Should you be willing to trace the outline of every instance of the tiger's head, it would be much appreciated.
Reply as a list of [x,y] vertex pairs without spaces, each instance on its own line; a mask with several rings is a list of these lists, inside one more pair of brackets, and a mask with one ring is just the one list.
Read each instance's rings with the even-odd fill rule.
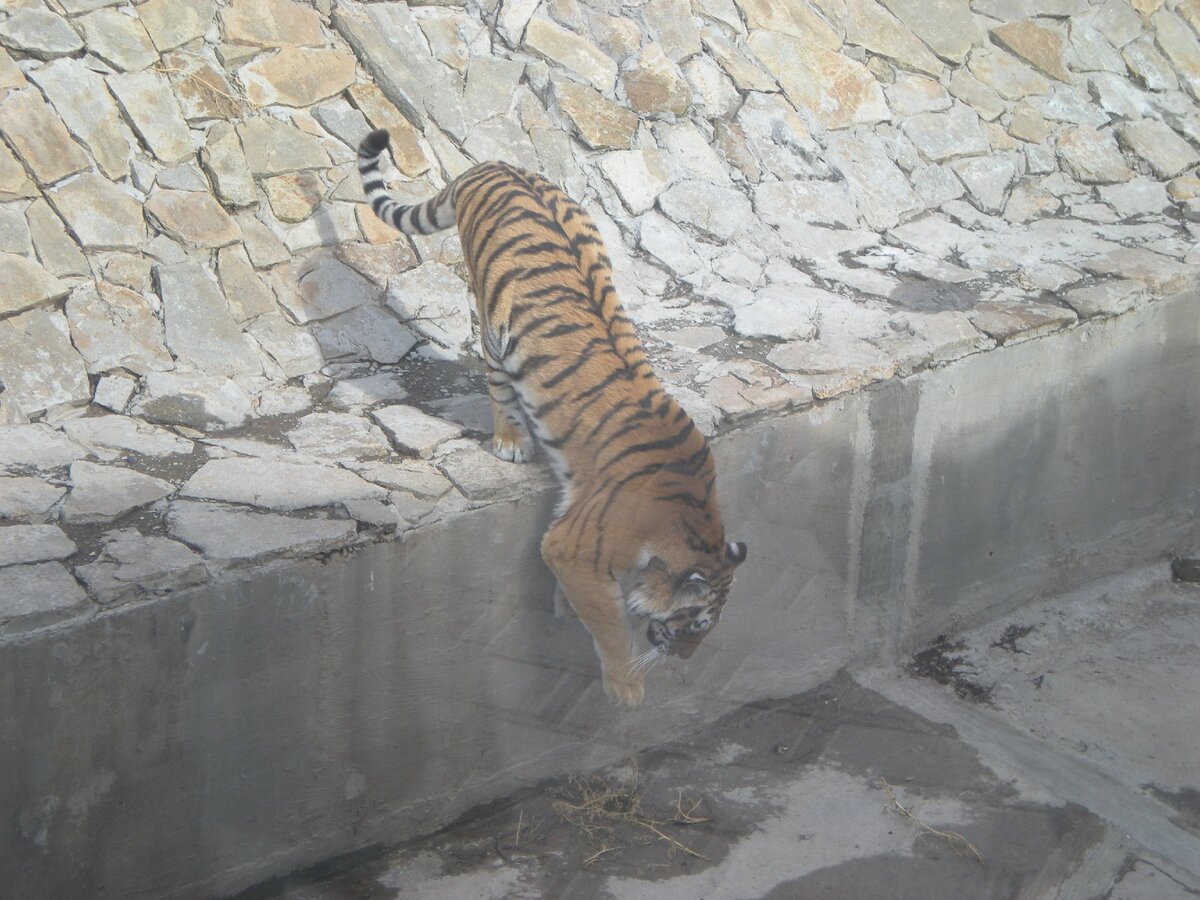
[[748,556],[745,543],[726,543],[723,552],[692,560],[686,568],[673,567],[660,556],[651,555],[637,573],[626,593],[629,611],[633,616],[646,621],[646,638],[659,653],[689,658],[719,621],[736,568]]

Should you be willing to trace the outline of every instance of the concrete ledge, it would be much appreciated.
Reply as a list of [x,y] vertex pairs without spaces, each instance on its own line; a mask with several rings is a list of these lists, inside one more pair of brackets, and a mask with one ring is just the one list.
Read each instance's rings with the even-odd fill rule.
[[0,879],[17,896],[189,897],[229,893],[276,874],[366,845],[434,829],[470,806],[554,772],[591,767],[686,732],[744,702],[805,691],[844,666],[892,661],[941,630],[996,616],[1050,592],[1068,589],[1195,545],[1200,537],[1200,414],[1193,397],[1200,375],[1200,318],[1193,292],[1122,315],[984,354],[731,431],[716,440],[726,521],[752,551],[717,635],[687,664],[675,659],[653,671],[646,706],[635,714],[615,712],[604,701],[593,652],[582,626],[551,616],[551,581],[536,553],[553,496],[543,488],[348,553],[224,572],[206,584],[0,638],[0,704],[7,727],[0,739]]

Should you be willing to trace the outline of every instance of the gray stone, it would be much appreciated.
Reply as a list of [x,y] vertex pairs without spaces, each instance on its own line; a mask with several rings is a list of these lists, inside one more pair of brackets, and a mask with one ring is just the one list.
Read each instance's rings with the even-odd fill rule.
[[970,199],[975,206],[985,213],[998,214],[1004,210],[1008,192],[1018,173],[1012,159],[999,155],[971,159],[959,160],[952,163],[952,167],[966,188]]
[[258,317],[248,326],[247,331],[270,356],[289,379],[318,371],[325,362],[316,339],[302,328],[292,323],[276,312]]
[[652,211],[640,217],[638,239],[641,247],[660,261],[679,277],[685,277],[694,273],[701,269],[703,262],[694,250],[692,242],[680,228],[656,212]]
[[1070,68],[1079,72],[1101,71],[1121,75],[1126,74],[1127,68],[1121,56],[1105,36],[1096,29],[1090,17],[1073,17],[1069,24],[1069,40],[1071,52],[1068,62]]
[[1136,86],[1126,77],[1105,72],[1091,74],[1088,79],[1089,93],[1104,111],[1120,118],[1136,119],[1155,115],[1150,96]]
[[362,416],[344,413],[314,412],[302,418],[297,425],[286,433],[287,440],[298,451],[320,458],[334,461],[382,459],[391,456],[393,451],[384,432]]
[[371,128],[362,112],[351,106],[343,99],[337,98],[311,110],[315,117],[325,130],[337,137],[349,146],[355,149]]
[[34,182],[28,175],[25,169],[5,144],[0,144],[0,200],[8,200],[23,199],[38,196],[39,192]]
[[386,303],[410,328],[444,348],[457,351],[471,340],[472,333],[470,313],[472,298],[465,282],[448,266],[438,263],[425,263],[389,279]]
[[316,339],[325,357],[329,359],[347,358],[367,360],[385,364],[398,363],[417,344],[418,337],[390,313],[375,306],[360,306],[342,314],[312,322],[308,328]]
[[1085,126],[1065,129],[1059,136],[1057,143],[1057,154],[1064,167],[1080,181],[1087,184],[1100,184],[1131,181],[1134,174],[1125,161],[1111,132],[1101,132]]
[[1196,271],[1195,267],[1143,248],[1119,247],[1080,261],[1080,267],[1093,274],[1138,281],[1165,293],[1171,293],[1193,287],[1196,282]]
[[471,59],[471,47],[486,27],[480,19],[460,10],[424,6],[413,11],[421,30],[429,42],[431,55],[460,72],[465,72]]
[[575,73],[601,92],[611,93],[616,83],[617,64],[594,44],[585,38],[541,17],[534,17],[525,28],[524,47],[533,54]]
[[91,271],[86,259],[75,243],[67,233],[62,221],[45,200],[39,198],[25,211],[35,252],[45,268],[57,276],[90,275]]
[[81,404],[90,401],[91,391],[83,359],[71,344],[67,320],[61,312],[48,309],[35,309],[0,320],[0,382],[6,386],[5,397],[17,402],[28,416],[61,404]]
[[325,401],[337,409],[349,410],[372,406],[384,402],[392,403],[405,399],[408,395],[402,376],[392,373],[379,373],[379,374],[336,381]]
[[85,173],[64,186],[47,191],[47,197],[85,249],[138,249],[146,237],[145,224],[140,203],[109,180],[97,174]]
[[927,208],[939,208],[948,202],[963,196],[965,189],[959,179],[946,166],[920,166],[912,173],[912,185],[922,205]]
[[693,56],[701,51],[700,35],[693,21],[693,12],[690,0],[650,0],[642,8],[642,16],[650,31],[670,59],[678,62]]
[[248,213],[236,217],[243,234],[243,242],[247,255],[256,269],[266,269],[288,261],[290,257],[287,249],[263,223]]
[[1029,98],[1030,106],[1048,120],[1087,126],[1094,128],[1102,128],[1109,124],[1111,118],[1092,101],[1086,90],[1070,85],[1056,83],[1051,86],[1049,96]]
[[828,162],[846,179],[853,198],[864,219],[871,228],[880,229],[892,227],[906,214],[918,208],[919,202],[906,177],[892,160],[885,145],[879,138],[868,134],[857,139],[847,134],[831,135],[828,144]]
[[48,470],[68,465],[75,460],[88,456],[88,450],[46,424],[0,425],[0,467],[9,471],[27,469]]
[[398,404],[379,408],[372,411],[370,416],[385,430],[399,452],[419,455],[423,458],[430,458],[439,445],[462,435],[464,430],[456,424],[425,414],[413,406]]
[[696,180],[679,182],[663,192],[659,199],[659,206],[667,216],[679,223],[689,225],[720,241],[727,241],[750,224],[753,212],[750,200],[736,189],[723,187]]
[[62,559],[72,555],[78,550],[75,544],[57,525],[47,524],[39,525],[16,525],[0,526],[0,567]]
[[858,124],[871,124],[891,119],[881,86],[864,65],[824,47],[806,46],[797,38],[771,32],[757,31],[750,34],[747,44],[777,80],[790,101],[796,106],[805,110],[825,129],[839,129]]
[[796,3],[789,0],[734,0],[751,30],[758,29],[777,32],[796,38],[805,43],[831,50],[837,50],[841,44],[837,32],[806,3]]
[[1119,49],[1140,35],[1143,30],[1143,20],[1133,8],[1129,0],[1106,0],[1100,6],[1093,20],[1094,27]]
[[671,183],[667,160],[662,152],[656,149],[637,149],[625,151],[613,151],[600,158],[599,166],[631,212],[638,215],[647,211],[653,207],[658,197]]
[[1194,97],[1200,96],[1200,45],[1195,34],[1180,17],[1165,9],[1159,9],[1151,19],[1154,28],[1156,44],[1174,64],[1189,92]]
[[45,626],[65,619],[86,609],[88,602],[87,596],[70,572],[59,562],[47,562],[39,564],[12,566],[5,569],[0,584],[0,633],[5,634]]
[[283,122],[268,117],[257,117],[248,120],[236,127],[250,171],[256,176],[270,176],[298,170],[329,167],[331,162],[319,139]]
[[897,373],[905,377],[921,368],[939,365],[991,346],[992,342],[973,327],[967,315],[963,312],[948,310],[932,314],[914,313],[900,313],[888,321],[893,333],[875,343],[894,360]]
[[705,48],[726,72],[741,91],[773,91],[777,89],[774,78],[749,57],[735,44],[729,41],[721,31],[712,27],[706,27],[702,32],[702,41]]
[[727,167],[710,144],[706,136],[690,121],[682,121],[675,123],[657,123],[654,128],[654,134],[661,150],[665,153],[668,164],[673,170],[673,179],[687,178],[704,180],[725,187],[733,186]]
[[317,463],[239,457],[207,461],[183,486],[180,495],[187,497],[253,505],[275,510],[295,510],[332,505],[355,499],[384,499],[387,491],[344,469]]
[[190,454],[193,450],[193,442],[161,427],[122,415],[103,415],[76,418],[63,422],[63,429],[70,438],[98,454],[111,456],[113,451],[156,457],[184,454]]
[[475,126],[463,144],[463,149],[471,158],[481,161],[495,159],[503,159],[526,169],[537,169],[539,164],[536,149],[514,117],[500,116]]
[[699,112],[709,119],[728,119],[733,116],[741,102],[741,96],[731,80],[714,61],[706,56],[700,56],[683,63],[682,70],[699,108]]
[[241,232],[236,222],[221,206],[211,194],[198,192],[170,190],[159,190],[149,196],[144,205],[145,213],[159,229],[175,240],[205,248],[215,248],[222,247],[240,240]]
[[78,34],[71,28],[66,19],[44,9],[17,9],[0,26],[0,42],[8,47],[41,59],[50,59],[73,54],[84,48],[84,44]]
[[40,184],[50,184],[89,167],[87,155],[71,139],[61,120],[42,99],[41,94],[34,88],[9,93],[0,104],[0,131]]
[[235,319],[241,324],[267,314],[277,310],[274,294],[255,272],[243,246],[234,244],[221,249],[218,254],[218,273],[221,286]]
[[151,372],[142,379],[140,389],[131,406],[131,413],[154,422],[191,427],[202,431],[230,429],[242,426],[251,415],[252,401],[248,394],[229,378],[199,374],[171,372]]
[[0,316],[18,312],[58,299],[66,295],[69,287],[34,261],[12,253],[0,253],[0,282],[6,287],[0,294]]
[[88,371],[97,374],[120,368],[139,374],[155,370],[167,370],[174,367],[174,361],[164,345],[163,329],[150,304],[140,294],[106,282],[88,282],[79,286],[72,292],[65,309],[70,326],[72,342],[86,362]]
[[313,256],[309,259],[294,291],[279,295],[281,303],[296,321],[302,324],[330,317],[362,305],[374,303],[380,294],[378,287],[327,252]]
[[968,0],[948,0],[934,5],[921,0],[882,0],[883,4],[941,58],[956,63],[964,62],[972,47],[983,43],[985,38],[982,28],[971,12]]
[[1145,178],[1138,178],[1125,184],[1101,186],[1098,190],[1101,199],[1114,208],[1120,217],[1125,218],[1143,215],[1160,215],[1170,208],[1171,202],[1164,184]]
[[438,460],[438,466],[448,479],[474,504],[494,503],[518,498],[525,495],[539,482],[548,486],[550,480],[548,472],[538,467],[517,465],[499,459],[481,448],[474,447],[456,450]]
[[909,249],[940,258],[948,258],[967,251],[978,243],[980,239],[978,235],[953,223],[944,214],[934,213],[889,230],[888,235]]
[[795,371],[810,375],[821,376],[813,392],[818,396],[827,397],[858,389],[868,384],[892,377],[895,371],[894,361],[885,353],[865,341],[853,339],[829,341],[823,339],[819,341],[793,341],[776,346],[768,355],[768,361],[785,371]]
[[131,511],[159,500],[175,492],[175,486],[169,482],[124,467],[97,465],[83,460],[72,464],[70,472],[72,487],[62,507],[62,521],[71,524],[91,524],[111,522]]
[[143,69],[158,61],[158,53],[140,19],[111,8],[105,8],[80,17],[76,21],[83,30],[89,52],[122,71],[134,71]]
[[293,254],[316,248],[349,241],[359,241],[362,236],[357,225],[357,211],[362,204],[343,202],[325,202],[317,206],[312,216],[304,221],[286,228],[282,243]]
[[218,122],[209,130],[205,144],[200,153],[201,163],[211,178],[214,190],[219,198],[228,205],[237,208],[257,205],[258,198],[252,172],[237,133],[229,123]]
[[208,182],[198,167],[190,163],[186,163],[159,171],[156,176],[154,184],[158,189],[190,192],[208,192]]
[[1091,286],[1079,288],[1066,292],[1062,299],[1082,318],[1119,315],[1135,307],[1145,296],[1145,285],[1138,281],[1110,280]]
[[494,430],[494,418],[490,398],[484,393],[456,395],[432,401],[429,405],[437,416],[463,426],[466,430],[484,434],[492,434]]
[[102,174],[111,179],[120,179],[129,174],[130,135],[121,118],[119,109],[109,93],[103,78],[77,59],[60,59],[31,71],[30,76],[46,95],[70,131],[89,148]]
[[147,0],[135,8],[143,25],[159,52],[167,52],[203,36],[212,23],[216,10],[216,3],[212,0]]
[[903,117],[914,116],[919,114],[944,111],[952,105],[952,100],[946,89],[937,81],[926,76],[899,73],[894,83],[884,86],[885,95],[894,115]]
[[352,466],[356,472],[364,478],[393,491],[401,491],[419,498],[429,500],[436,500],[453,489],[452,483],[429,462],[417,459],[403,459],[393,462],[374,462],[362,463]]
[[819,176],[828,177],[828,170],[819,173],[811,159],[821,156],[821,149],[812,136],[803,120],[780,94],[750,93],[735,118],[736,125],[742,129],[746,145],[764,170],[780,178],[810,178]]
[[972,53],[969,65],[970,72],[982,83],[1004,98],[1013,101],[1034,95],[1044,95],[1050,92],[1050,83],[1047,78],[1011,55],[996,48],[989,48]]
[[971,108],[958,106],[946,113],[923,113],[908,118],[901,125],[902,130],[926,159],[936,162],[967,156],[974,156],[986,153],[990,150],[990,143],[977,115]]
[[1077,317],[1072,310],[1028,301],[1000,299],[980,301],[968,314],[974,326],[1001,344],[1031,339],[1059,330],[1075,323]]
[[189,159],[196,153],[190,132],[167,79],[155,70],[108,76],[108,83],[122,110],[141,140],[159,160],[169,165]]
[[805,222],[842,227],[858,226],[859,214],[845,183],[823,181],[782,180],[759,184],[754,191],[754,210],[762,221],[779,227],[792,222]]
[[1200,163],[1200,156],[1194,148],[1163,121],[1156,119],[1142,119],[1126,123],[1117,128],[1117,134],[1122,145],[1146,161],[1159,178],[1169,179]]
[[896,62],[904,68],[938,76],[943,69],[943,65],[914,34],[875,0],[846,0],[844,15],[838,16],[838,22],[845,30],[846,43],[863,47],[874,53]]
[[1008,103],[994,90],[982,82],[966,68],[959,68],[953,72],[949,85],[950,94],[961,101],[976,112],[985,121],[996,121],[1008,110]]
[[208,573],[203,557],[182,543],[161,536],[146,536],[133,529],[120,529],[104,535],[101,553],[93,562],[77,567],[77,573],[97,601],[106,605],[164,591],[176,590],[207,581]]
[[770,337],[788,340],[808,340],[816,336],[820,314],[821,302],[831,295],[819,288],[796,285],[772,285],[753,292],[743,303],[734,306],[734,329],[739,334],[751,337]]
[[162,301],[167,345],[180,362],[185,361],[208,375],[231,377],[262,374],[262,367],[257,355],[244,338],[215,279],[205,268],[195,263],[155,266],[155,273]]
[[355,521],[288,517],[284,515],[259,513],[212,504],[176,501],[172,503],[167,518],[167,526],[171,535],[197,548],[209,559],[243,563],[280,555],[303,557],[342,547],[354,542],[358,533]]
[[994,41],[1050,77],[1069,83],[1070,75],[1064,66],[1062,38],[1058,32],[1027,19],[1009,22],[992,29],[991,34]]
[[333,22],[391,102],[395,104],[410,122],[422,122],[422,114],[427,111],[441,127],[459,139],[465,138],[467,129],[460,99],[460,78],[456,73],[433,60],[428,51],[428,44],[410,10],[403,4],[373,4],[369,6],[341,7],[334,11]]
[[93,396],[93,403],[98,406],[119,413],[124,411],[137,386],[137,380],[122,373],[103,376],[98,379]]
[[65,493],[65,488],[45,482],[39,478],[28,476],[19,477],[11,476],[0,476],[0,521],[43,523],[48,516],[50,510]]
[[1149,35],[1141,35],[1123,48],[1122,57],[1136,82],[1151,91],[1168,91],[1178,89],[1178,80],[1170,63],[1159,51]]
[[1004,220],[1014,223],[1025,223],[1040,217],[1056,214],[1062,207],[1062,201],[1043,187],[1028,180],[1023,180],[1015,185],[1003,210]]

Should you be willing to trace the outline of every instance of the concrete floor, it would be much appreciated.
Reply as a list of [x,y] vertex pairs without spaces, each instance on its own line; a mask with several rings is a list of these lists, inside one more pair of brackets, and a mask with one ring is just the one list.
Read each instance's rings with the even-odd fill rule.
[[1018,614],[945,641],[921,668],[950,678],[947,685],[900,670],[845,674],[804,695],[744,707],[693,738],[660,747],[587,779],[555,780],[479,811],[448,830],[391,851],[376,851],[254,889],[243,896],[295,900],[586,898],[710,900],[742,898],[1061,898],[1131,900],[1200,897],[1200,699],[1200,585],[1175,584],[1159,569],[1074,596],[1028,606]]

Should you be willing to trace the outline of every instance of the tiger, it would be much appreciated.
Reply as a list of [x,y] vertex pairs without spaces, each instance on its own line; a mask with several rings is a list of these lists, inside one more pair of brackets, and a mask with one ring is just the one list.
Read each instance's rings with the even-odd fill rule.
[[[364,193],[377,217],[405,234],[424,235],[456,226],[476,307],[494,426],[492,453],[503,461],[526,462],[542,451],[554,472],[560,497],[541,545],[541,556],[557,580],[554,597],[558,617],[572,609],[589,632],[600,661],[603,687],[612,703],[634,708],[643,702],[646,669],[668,655],[688,659],[719,622],[736,569],[747,557],[746,543],[726,542],[717,503],[715,465],[707,440],[684,409],[662,387],[614,288],[611,263],[596,225],[582,207],[544,177],[503,162],[481,162],[461,173],[429,201],[404,206],[388,194],[380,167],[390,133],[376,129],[360,142],[357,161]],[[639,630],[644,633],[650,649],[637,655]]]

